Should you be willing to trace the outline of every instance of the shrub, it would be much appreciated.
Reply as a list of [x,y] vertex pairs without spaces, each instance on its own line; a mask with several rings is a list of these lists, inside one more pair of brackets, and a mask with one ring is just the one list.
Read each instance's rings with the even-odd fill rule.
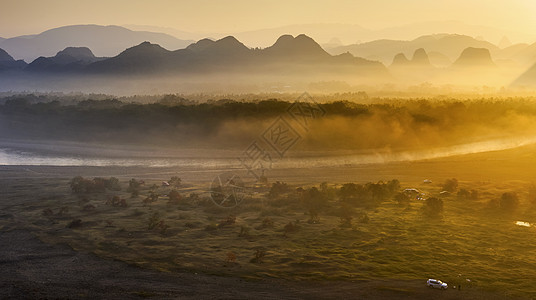
[[223,227],[232,225],[236,223],[236,217],[232,215],[229,215],[226,220],[224,220],[218,224],[218,228],[223,228]]
[[132,194],[136,193],[136,198],[139,193],[139,190],[142,184],[142,182],[137,180],[133,178],[129,181],[129,187],[127,188],[127,192],[131,192]]
[[128,206],[125,199],[123,199],[116,195],[108,199],[106,203],[108,205],[110,205],[114,207],[126,207]]
[[181,178],[177,177],[178,176],[174,176],[167,182],[171,185],[170,186],[174,187],[178,187],[180,186],[182,182]]
[[110,177],[109,179],[104,182],[105,186],[108,190],[115,191],[120,191],[121,189],[121,187],[118,179],[114,177]]
[[226,255],[226,262],[230,263],[234,263],[235,262],[237,257],[236,256],[233,252],[228,252]]
[[299,230],[300,226],[299,228],[298,222],[295,223],[291,221],[292,222],[290,222],[284,226],[284,236],[285,236],[289,233],[295,232],[295,231]]
[[511,211],[515,210],[518,206],[519,204],[519,200],[517,194],[512,192],[502,193],[500,200],[499,199],[499,204],[501,209],[507,211]]
[[450,193],[455,192],[458,186],[458,180],[454,178],[450,179],[447,179],[441,188],[445,191],[452,192]]
[[190,201],[194,203],[198,202],[199,200],[200,202],[200,198],[198,194],[196,193],[190,193],[190,195],[188,197],[189,201]]
[[46,216],[50,216],[54,215],[54,212],[49,208],[45,209],[42,212],[43,215]]
[[325,194],[320,191],[315,187],[311,187],[305,191],[302,195],[302,202],[307,210],[309,214],[310,218],[308,222],[311,223],[319,223],[319,217],[318,215],[320,211],[327,203],[327,198]]
[[177,190],[174,189],[170,191],[168,195],[169,199],[169,203],[174,204],[178,204],[182,200],[182,196],[181,195]]
[[159,196],[157,193],[153,192],[151,192],[149,196],[145,199],[143,201],[144,205],[146,205],[150,203],[155,202],[158,200]]
[[370,219],[367,213],[366,212],[362,212],[358,215],[357,219],[359,223],[368,224],[370,220]]
[[443,211],[443,200],[435,197],[430,197],[425,200],[423,207],[424,214],[428,216],[436,216],[440,215]]
[[148,230],[156,230],[161,232],[159,233],[165,233],[165,231],[170,227],[166,224],[165,224],[164,220],[161,220],[159,212],[155,212],[149,217],[148,222]]
[[72,229],[78,228],[82,227],[82,221],[79,219],[74,219],[76,220],[72,220],[66,227]]
[[284,182],[276,181],[277,182],[273,183],[268,194],[268,198],[270,199],[274,199],[285,193],[287,193],[289,190],[289,186],[285,183]]
[[457,198],[461,200],[466,200],[471,198],[471,192],[465,189],[460,189],[457,193]]
[[82,209],[82,211],[87,212],[95,210],[96,207],[95,206],[91,204],[89,204],[85,205]]
[[261,227],[264,228],[272,227],[274,226],[274,222],[271,218],[267,217],[263,219]]
[[252,263],[262,263],[264,258],[266,254],[266,251],[262,249],[257,249],[254,256],[250,261]]
[[340,188],[338,194],[341,201],[346,202],[355,203],[362,199],[365,195],[365,190],[363,186],[358,184],[352,183],[346,183]]
[[249,236],[250,228],[246,226],[242,225],[240,230],[239,237],[247,237]]
[[394,196],[394,200],[401,206],[409,206],[411,201],[410,201],[411,199],[409,195],[405,193],[401,192],[399,192]]
[[121,190],[121,187],[117,178],[113,177],[106,179],[98,177],[91,179],[86,179],[80,176],[75,176],[70,182],[70,186],[73,193],[78,194],[98,193],[102,193],[106,191],[106,189],[110,190],[117,191]]

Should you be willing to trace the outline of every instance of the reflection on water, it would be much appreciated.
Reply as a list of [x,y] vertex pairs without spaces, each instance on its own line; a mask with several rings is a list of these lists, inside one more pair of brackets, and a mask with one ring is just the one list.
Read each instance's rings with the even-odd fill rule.
[[132,166],[159,167],[173,167],[177,166],[197,168],[219,168],[230,167],[236,164],[233,159],[225,158],[217,158],[213,159],[201,158],[187,158],[169,157],[163,158],[141,157],[130,157],[126,158],[116,157],[77,157],[69,155],[46,155],[33,152],[24,151],[2,148],[0,148],[0,165],[29,165],[52,166],[123,166],[127,167]]
[[[131,150],[119,150],[112,152],[103,152],[102,148],[93,147],[88,145],[82,148],[63,148],[61,152],[54,152],[46,151],[49,146],[28,148],[18,147],[12,147],[4,145],[0,150],[0,165],[82,166],[121,166],[166,167],[186,167],[196,169],[209,169],[242,168],[239,161],[240,151],[224,152],[220,150],[204,150],[196,149],[159,152],[135,149]],[[359,154],[339,153],[302,152],[296,151],[283,158],[274,157],[274,168],[290,168],[331,167],[392,162],[421,160],[467,154],[510,149],[536,143],[536,137],[522,139],[494,140],[435,149],[426,149],[414,151],[398,152],[391,152],[387,150],[363,152]],[[85,155],[73,154],[83,152]]]

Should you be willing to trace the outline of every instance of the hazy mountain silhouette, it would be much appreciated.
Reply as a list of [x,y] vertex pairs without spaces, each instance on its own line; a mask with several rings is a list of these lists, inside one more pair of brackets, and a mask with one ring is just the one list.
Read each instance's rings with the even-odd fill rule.
[[99,58],[95,57],[91,50],[86,47],[67,47],[67,48],[59,52],[53,57],[40,57],[38,58],[28,65],[26,69],[32,71],[50,71],[54,72],[61,71],[75,71],[80,70],[92,63],[102,60],[103,58]]
[[400,53],[396,55],[393,59],[393,64],[392,62],[391,67],[421,67],[427,67],[425,68],[432,67],[429,57],[424,48],[420,48],[415,51],[411,60],[406,57],[404,53]]
[[523,44],[517,44],[509,47],[503,50],[504,51],[510,51],[514,53],[509,56],[512,58],[521,63],[531,65],[535,63],[536,63],[536,43],[534,43],[529,45]]
[[294,37],[291,35],[284,35],[278,38],[276,42],[271,46],[263,50],[263,54],[278,58],[284,58],[292,60],[296,59],[303,60],[313,60],[324,59],[331,56],[317,43],[311,38],[303,34]]
[[485,48],[477,48],[469,47],[464,49],[457,60],[453,63],[453,67],[461,68],[470,67],[494,67],[496,66],[491,57],[490,51]]
[[155,72],[168,67],[168,63],[166,59],[171,52],[156,44],[152,44],[148,42],[144,42],[136,46],[127,49],[115,57],[106,59],[92,64],[87,67],[86,70],[95,73],[132,73]]
[[500,51],[498,47],[489,42],[477,40],[468,36],[453,34],[437,34],[435,35],[426,35],[410,41],[390,40],[378,40],[370,42],[339,47],[327,50],[332,54],[337,54],[345,52],[349,52],[356,56],[371,59],[379,60],[385,63],[390,63],[396,54],[403,53],[408,56],[416,49],[422,48],[430,52],[437,52],[445,55],[453,62],[464,49],[469,47],[482,48],[486,48],[492,51]]
[[536,87],[536,64],[535,64],[531,67],[514,81],[512,85],[517,86],[527,86],[532,88]]
[[404,53],[399,53],[394,56],[391,66],[408,66],[411,62],[405,55]]
[[412,62],[413,65],[422,66],[430,66],[431,64],[428,55],[425,50],[426,49],[420,48],[416,50],[415,51],[413,57],[411,62]]
[[215,41],[207,39],[203,39],[190,45],[184,49],[169,51],[158,45],[145,42],[139,45],[128,49],[115,57],[96,62],[87,67],[87,71],[94,73],[130,74],[157,73],[194,73],[227,71],[240,72],[255,72],[259,74],[274,72],[292,72],[305,68],[321,72],[326,71],[342,71],[347,72],[349,68],[356,72],[361,68],[370,68],[385,74],[385,67],[380,63],[357,58],[349,54],[333,56],[324,51],[314,40],[304,34],[296,37],[288,35],[283,35],[271,46],[264,49],[250,49],[235,38],[231,36]]
[[17,61],[3,49],[0,49],[0,71],[5,70],[21,69],[25,67],[27,65],[24,61],[20,60]]
[[[412,23],[405,25],[374,30],[362,27],[358,25],[342,24],[295,24],[286,26],[256,30],[252,31],[221,34],[215,33],[207,34],[215,37],[227,35],[231,34],[249,46],[257,47],[265,47],[271,44],[272,41],[283,34],[291,34],[296,35],[301,33],[305,33],[321,44],[326,44],[335,38],[345,44],[361,43],[360,41],[370,41],[382,39],[401,40],[411,40],[418,36],[429,35],[433,33],[456,33],[469,36],[482,36],[489,41],[498,42],[503,36],[524,36],[518,32],[511,32],[507,30],[485,26],[481,26],[469,25],[462,22],[454,21],[431,21],[427,22],[422,22]],[[389,60],[397,53],[406,51],[397,51],[386,57]],[[423,46],[416,46],[411,49],[424,48],[431,52],[432,50]],[[528,38],[525,34],[525,38],[532,40],[536,35]],[[455,55],[459,54],[463,48],[462,47]],[[175,36],[182,37],[188,35],[177,35]],[[384,61],[386,63],[390,63],[390,61]],[[329,48],[326,48],[330,54]],[[407,56],[411,53],[405,53]]]
[[0,50],[0,62],[8,62],[15,61],[12,56],[8,54],[5,50],[1,49]]
[[134,31],[118,26],[80,25],[73,25],[52,29],[36,35],[24,36],[11,38],[0,41],[0,47],[13,54],[19,59],[23,59],[29,62],[41,56],[48,57],[55,55],[59,51],[68,47],[88,47],[98,56],[114,56],[127,48],[138,44],[144,41],[148,41],[159,44],[169,49],[180,49],[189,45],[192,41],[181,40],[167,34],[150,32]]

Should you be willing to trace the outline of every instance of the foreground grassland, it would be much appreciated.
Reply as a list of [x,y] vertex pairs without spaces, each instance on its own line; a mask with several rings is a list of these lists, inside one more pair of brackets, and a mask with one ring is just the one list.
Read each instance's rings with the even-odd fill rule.
[[[516,226],[516,221],[536,223],[536,208],[532,203],[530,187],[534,175],[526,165],[535,162],[531,147],[520,152],[503,152],[499,155],[485,154],[410,164],[372,165],[363,169],[319,170],[287,170],[269,181],[287,181],[290,189],[274,197],[269,196],[270,186],[253,188],[241,204],[234,208],[220,208],[211,201],[206,182],[185,179],[175,188],[161,185],[168,177],[151,175],[140,188],[138,197],[132,197],[127,176],[119,178],[120,191],[107,189],[103,192],[74,194],[69,185],[72,178],[20,177],[14,179],[3,175],[4,201],[18,199],[19,203],[8,208],[21,223],[47,242],[68,244],[73,248],[144,267],[165,271],[185,271],[253,278],[277,277],[291,280],[352,281],[381,279],[394,280],[422,279],[423,285],[427,278],[441,278],[451,286],[461,285],[463,289],[479,289],[506,296],[531,298],[536,292],[533,280],[536,274],[536,227]],[[343,184],[350,182],[362,183],[393,180],[392,174],[399,174],[401,189],[416,188],[424,194],[423,198],[436,197],[443,201],[443,212],[433,215],[423,213],[424,201],[412,198],[408,205],[398,203],[393,196],[367,203],[343,203],[339,191]],[[300,187],[307,190],[314,186],[326,193],[328,201],[318,208],[318,218],[312,218],[311,211],[295,189]],[[520,203],[511,209],[498,208],[497,204],[503,193],[516,193]],[[460,182],[454,192],[440,196],[445,180],[451,178],[454,173]],[[477,198],[458,197],[456,193],[462,189],[478,191]],[[176,201],[170,201],[171,189],[176,189],[181,197]],[[343,224],[344,211],[351,211],[351,223]],[[329,184],[320,187],[319,177],[324,177]],[[159,195],[156,201],[145,200],[152,195]],[[335,172],[347,180],[329,175]],[[423,183],[428,177],[433,183]]]

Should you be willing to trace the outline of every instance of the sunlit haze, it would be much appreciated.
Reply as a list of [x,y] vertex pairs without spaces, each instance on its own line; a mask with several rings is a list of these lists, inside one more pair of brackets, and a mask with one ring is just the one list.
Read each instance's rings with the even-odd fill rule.
[[[280,0],[264,1],[235,0],[229,1],[212,1],[208,0],[188,1],[158,0],[154,1],[126,0],[106,1],[102,0],[88,1],[75,1],[59,0],[41,1],[23,0],[17,1],[2,1],[0,13],[0,37],[7,38],[20,35],[35,34],[55,27],[76,24],[123,25],[141,25],[171,28],[177,30],[215,35],[229,33],[235,33],[296,24],[331,23],[358,25],[373,30],[395,27],[414,23],[434,21],[457,21],[468,25],[492,27],[509,33],[509,38],[513,41],[532,42],[536,25],[536,2],[529,0],[505,0],[493,1],[479,0],[465,1],[461,0],[443,1],[414,0],[408,1],[389,0],[369,1],[352,1],[348,0],[326,1],[307,1],[303,0],[287,1]],[[356,36],[354,41],[347,42],[354,42],[362,38]],[[493,37],[482,36],[489,39]]]

